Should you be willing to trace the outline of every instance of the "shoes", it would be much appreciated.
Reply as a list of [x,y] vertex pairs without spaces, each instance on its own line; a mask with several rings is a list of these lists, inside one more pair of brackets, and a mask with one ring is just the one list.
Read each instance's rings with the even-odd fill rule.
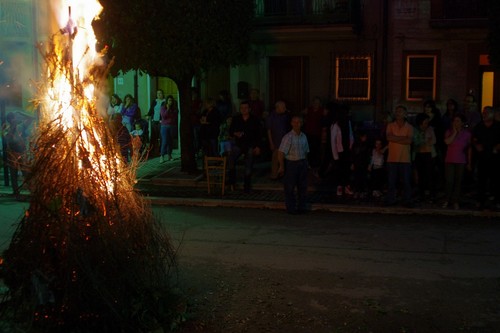
[[167,161],[171,161],[172,160],[172,156],[170,155],[167,156]]
[[342,196],[343,194],[343,187],[341,186],[337,186],[337,190],[336,195],[338,196]]
[[453,209],[455,210],[459,210],[460,208],[459,204],[458,203],[454,203],[453,205]]
[[415,206],[413,202],[409,201],[410,202],[405,202],[403,206],[406,208],[414,208]]
[[442,208],[447,208],[449,204],[448,201],[446,201],[442,204]]
[[308,213],[309,212],[305,209],[301,209],[297,210],[287,211],[288,214],[293,215],[303,215]]
[[164,163],[165,161],[164,156],[160,156],[159,164],[160,163]]
[[382,196],[382,193],[380,191],[376,190],[375,190],[373,192],[372,190],[372,195],[374,198],[378,198]]

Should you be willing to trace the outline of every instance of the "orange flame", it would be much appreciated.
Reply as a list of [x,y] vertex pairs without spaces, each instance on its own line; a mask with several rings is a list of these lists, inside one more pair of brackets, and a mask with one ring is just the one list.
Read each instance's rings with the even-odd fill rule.
[[[54,39],[55,49],[60,65],[47,67],[47,76],[52,79],[51,84],[41,104],[40,113],[41,118],[49,122],[53,121],[73,136],[68,139],[75,141],[78,168],[81,172],[86,167],[86,176],[93,171],[99,170],[99,174],[95,173],[90,175],[99,181],[101,188],[95,190],[106,190],[110,193],[114,191],[115,184],[112,180],[113,170],[109,170],[109,159],[115,161],[114,166],[123,164],[118,153],[108,157],[109,152],[104,152],[98,148],[103,144],[99,132],[94,130],[95,112],[89,112],[97,108],[97,87],[92,73],[97,66],[103,66],[101,57],[96,50],[96,38],[92,26],[92,22],[103,9],[98,0],[53,0],[53,6],[61,11],[56,16],[60,30]],[[85,155],[85,161],[79,157]],[[92,168],[87,168],[89,163]]]

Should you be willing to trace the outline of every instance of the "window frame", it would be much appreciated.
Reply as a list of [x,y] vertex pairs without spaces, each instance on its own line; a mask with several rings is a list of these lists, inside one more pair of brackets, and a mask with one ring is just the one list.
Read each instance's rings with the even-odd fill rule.
[[[415,102],[419,102],[429,98],[433,100],[437,100],[438,90],[438,76],[437,76],[439,64],[439,53],[437,52],[428,51],[428,52],[423,51],[421,52],[406,52],[404,55],[404,96],[406,101]],[[424,58],[433,58],[433,72],[432,77],[428,76],[410,76],[410,71],[411,59],[421,59]],[[430,96],[414,97],[410,97],[410,80],[432,80],[432,90]]]
[[[373,59],[372,55],[366,54],[362,55],[334,55],[335,63],[334,67],[335,75],[335,90],[334,94],[336,100],[340,101],[353,102],[367,102],[371,101],[372,97],[372,79],[373,63]],[[339,62],[342,60],[365,60],[367,61],[365,77],[340,77]],[[363,97],[351,97],[339,96],[340,84],[341,80],[350,81],[365,81],[367,85],[366,91],[366,95]]]

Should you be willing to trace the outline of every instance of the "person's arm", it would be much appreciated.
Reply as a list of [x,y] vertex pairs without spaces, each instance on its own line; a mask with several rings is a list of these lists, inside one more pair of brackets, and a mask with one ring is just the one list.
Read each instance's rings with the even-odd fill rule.
[[435,132],[433,128],[429,127],[428,130],[430,133],[429,137],[426,143],[431,146],[435,144],[436,144],[436,136]]
[[278,170],[278,175],[282,176],[284,173],[284,168],[285,154],[281,151],[279,151],[278,154],[278,161],[279,165]]
[[267,135],[269,143],[270,150],[273,151],[277,148],[274,145],[272,138],[272,134],[271,129],[268,129],[267,131]]
[[454,128],[447,130],[446,134],[445,132],[445,136],[444,140],[445,144],[450,145],[455,139],[458,133],[458,131]]
[[388,126],[386,134],[387,141],[395,143],[397,143],[405,145],[409,145],[412,143],[413,139],[413,130],[409,131],[406,135],[400,136],[396,135],[392,133],[392,127]]
[[339,132],[338,129],[338,125],[337,127],[334,123],[331,127],[330,132],[331,130],[331,139],[330,137],[331,143],[332,155],[335,161],[339,159],[339,157],[337,145],[337,136]]
[[148,112],[146,116],[146,118],[150,118],[153,117],[154,113],[154,108],[156,104],[156,100],[152,102]]

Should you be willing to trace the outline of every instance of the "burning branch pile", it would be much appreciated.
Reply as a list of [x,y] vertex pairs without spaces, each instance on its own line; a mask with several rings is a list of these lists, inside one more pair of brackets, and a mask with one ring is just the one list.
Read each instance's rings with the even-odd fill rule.
[[[45,78],[39,86],[38,104],[40,112],[39,126],[32,141],[33,158],[27,182],[31,193],[30,205],[4,255],[4,280],[10,291],[2,303],[3,317],[13,321],[32,324],[40,330],[50,332],[144,332],[159,326],[169,320],[169,300],[172,272],[175,266],[174,255],[169,239],[143,198],[134,191],[135,167],[130,167],[123,161],[113,132],[99,110],[98,93],[110,69],[102,62],[102,55],[94,54],[93,47],[78,38],[90,36],[89,27],[93,18],[81,15],[74,24],[70,18],[67,25],[53,36],[41,51],[46,61]],[[81,8],[87,8],[92,1],[82,1]]]

